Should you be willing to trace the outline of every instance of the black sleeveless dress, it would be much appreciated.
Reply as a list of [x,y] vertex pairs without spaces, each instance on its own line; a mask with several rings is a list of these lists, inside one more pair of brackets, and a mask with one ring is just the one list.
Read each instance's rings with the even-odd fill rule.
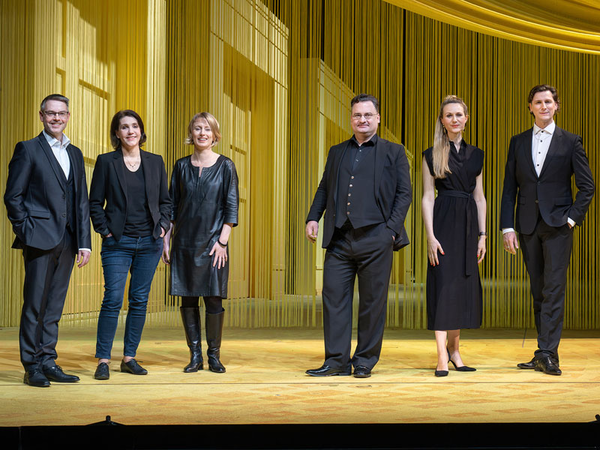
[[[428,330],[450,330],[480,327],[482,318],[482,291],[477,262],[477,246],[479,229],[476,204],[473,197],[477,177],[483,169],[484,152],[478,148],[467,144],[463,140],[459,153],[452,142],[449,157],[449,167],[452,173],[441,179],[435,179],[435,186],[438,192],[434,205],[433,220],[434,235],[444,250],[445,255],[438,254],[440,264],[436,266],[428,265],[426,292],[428,323]],[[428,148],[423,154],[431,174],[433,176],[432,148]]]

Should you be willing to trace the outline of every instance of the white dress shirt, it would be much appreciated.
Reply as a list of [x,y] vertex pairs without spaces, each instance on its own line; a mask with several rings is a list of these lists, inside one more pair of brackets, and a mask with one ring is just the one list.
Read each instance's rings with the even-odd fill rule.
[[70,139],[64,134],[62,136],[63,138],[61,142],[53,136],[49,135],[44,129],[43,134],[52,150],[53,153],[62,169],[64,173],[66,178],[68,179],[70,171],[70,163],[69,156],[67,151],[67,147],[70,143]]

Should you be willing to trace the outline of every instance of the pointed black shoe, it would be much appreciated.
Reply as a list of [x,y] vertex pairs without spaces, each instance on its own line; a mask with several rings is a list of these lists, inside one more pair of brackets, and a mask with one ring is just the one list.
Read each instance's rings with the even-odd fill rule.
[[518,368],[523,369],[535,369],[535,357],[531,359],[531,361],[524,363],[518,363],[517,366]]
[[434,373],[436,377],[444,377],[448,376],[449,372],[448,370],[438,370],[436,369]]
[[305,373],[311,376],[319,377],[332,376],[350,376],[352,372],[348,369],[346,370],[333,368],[326,364],[323,364],[320,368],[307,370]]
[[477,370],[478,369],[474,368],[464,365],[459,367],[458,368],[455,362],[451,359],[451,355],[448,349],[447,349],[449,361],[454,367],[456,371],[465,372],[472,372]]
[[58,382],[70,383],[77,382],[80,380],[78,376],[66,374],[62,371],[61,366],[56,365],[49,367],[43,367],[42,369],[43,373],[47,379],[51,381]]
[[539,359],[536,359],[535,364],[535,370],[540,371],[546,374],[560,376],[562,372],[559,367],[554,361],[551,357],[544,357]]
[[180,310],[186,337],[187,344],[190,350],[190,361],[188,365],[184,367],[183,371],[186,373],[193,373],[203,369],[203,361],[201,343],[201,337],[199,307],[195,306],[196,307],[181,307]]
[[132,359],[127,362],[126,363],[123,359],[120,366],[121,372],[130,373],[136,375],[145,375],[149,372],[138,364],[135,359]]

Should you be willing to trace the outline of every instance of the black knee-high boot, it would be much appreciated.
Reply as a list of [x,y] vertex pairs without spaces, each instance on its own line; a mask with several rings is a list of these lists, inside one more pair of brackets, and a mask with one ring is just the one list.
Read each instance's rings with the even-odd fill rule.
[[203,361],[201,343],[201,337],[199,307],[195,306],[196,307],[181,307],[180,309],[188,347],[190,350],[190,362],[183,370],[184,372],[189,373],[196,372],[199,370],[203,370]]
[[224,318],[224,310],[220,313],[216,314],[206,314],[206,336],[208,347],[207,353],[208,357],[209,370],[216,373],[224,373],[226,370],[220,361],[220,351]]

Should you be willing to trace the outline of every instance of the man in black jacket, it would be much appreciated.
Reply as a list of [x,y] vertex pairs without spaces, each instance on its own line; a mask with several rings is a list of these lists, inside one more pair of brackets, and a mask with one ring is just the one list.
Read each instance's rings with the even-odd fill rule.
[[83,155],[63,133],[69,120],[68,99],[62,95],[52,94],[42,101],[39,116],[45,129],[35,139],[17,143],[9,167],[6,190],[4,198],[9,218],[16,236],[13,247],[22,249],[25,267],[24,299],[20,328],[20,347],[21,361],[25,369],[24,383],[32,386],[45,387],[50,386],[50,381],[63,382],[75,382],[79,380],[77,376],[65,374],[55,362],[57,357],[58,323],[61,317],[75,258],[80,268],[88,263],[91,251],[91,244],[88,197]]
[[[505,172],[500,219],[505,250],[515,255],[518,246],[515,229],[518,235],[530,280],[535,323],[538,335],[538,347],[532,360],[517,366],[522,369],[533,369],[552,375],[560,375],[558,350],[563,324],[566,279],[572,247],[574,226],[582,224],[594,193],[595,186],[581,138],[556,126],[553,119],[560,105],[556,89],[548,85],[538,85],[531,89],[528,100],[529,108],[535,119],[534,127],[511,138]],[[578,191],[573,202],[571,183],[573,174]]]
[[[325,361],[322,367],[306,372],[312,376],[350,375],[354,365],[354,377],[368,378],[380,355],[386,314],[387,296],[394,251],[408,244],[404,223],[412,198],[408,159],[403,146],[381,139],[376,134],[380,120],[378,99],[370,95],[360,94],[351,100],[353,138],[330,148],[324,173],[307,218],[306,235],[311,242],[316,242],[319,220],[325,211],[322,247],[327,249],[324,266],[323,285],[323,299],[325,351]],[[352,311],[354,280],[358,275],[359,293],[358,341],[354,354],[351,359]]]

